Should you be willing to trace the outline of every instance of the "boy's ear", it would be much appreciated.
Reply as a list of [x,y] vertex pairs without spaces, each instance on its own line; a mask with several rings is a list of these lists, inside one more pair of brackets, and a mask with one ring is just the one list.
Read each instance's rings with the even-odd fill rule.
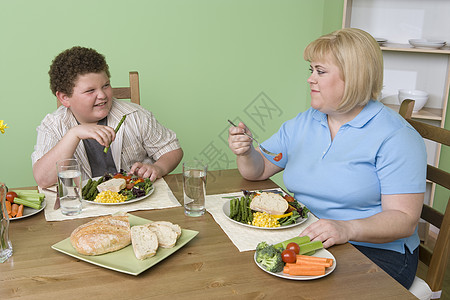
[[70,107],[70,105],[69,98],[71,97],[66,96],[68,95],[62,92],[58,91],[57,90],[56,95],[57,99],[61,102],[62,105],[66,107]]

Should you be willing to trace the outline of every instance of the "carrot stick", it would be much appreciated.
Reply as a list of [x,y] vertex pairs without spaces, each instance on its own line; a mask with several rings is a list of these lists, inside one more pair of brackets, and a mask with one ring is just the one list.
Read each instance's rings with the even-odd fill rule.
[[332,261],[323,262],[315,261],[310,261],[302,259],[297,259],[296,264],[302,265],[315,266],[331,267],[332,265]]
[[11,210],[11,216],[14,217],[16,216],[18,211],[19,205],[15,203],[13,205],[12,203]]
[[9,215],[11,215],[11,202],[7,201],[5,203],[8,216]]
[[18,211],[16,217],[22,217],[23,215],[24,205],[22,204],[20,205],[19,206]]
[[288,270],[287,270],[289,275],[302,276],[317,276],[324,275],[325,273],[325,267],[321,266],[315,266],[313,265],[309,266],[294,264],[286,264]]
[[327,260],[327,258],[321,257],[310,256],[304,255],[296,255],[297,260],[300,259],[308,260],[309,261],[326,262]]

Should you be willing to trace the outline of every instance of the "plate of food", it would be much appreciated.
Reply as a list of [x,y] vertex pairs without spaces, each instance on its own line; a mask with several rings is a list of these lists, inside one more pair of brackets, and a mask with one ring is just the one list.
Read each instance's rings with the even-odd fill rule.
[[[254,257],[254,261],[258,267],[267,273],[274,276],[286,279],[295,280],[313,280],[327,276],[335,270],[336,266],[336,259],[328,250],[324,249],[321,241],[315,241],[311,242],[308,237],[297,237],[290,240],[307,238],[307,241],[303,241],[299,246],[298,243],[286,241],[287,245],[283,247],[276,246],[285,242],[274,245],[269,245],[262,241],[257,247]],[[298,251],[302,246],[311,249],[315,249],[306,254]],[[291,252],[293,257],[290,263],[286,262],[289,258],[289,253],[285,254],[285,252]],[[292,252],[292,244],[297,244],[297,252]]]
[[109,174],[84,181],[82,191],[82,198],[84,202],[100,205],[120,205],[127,204],[143,200],[152,194],[154,190],[153,184],[149,178],[141,178],[137,176],[125,174],[124,172],[120,172],[113,175]]
[[[52,248],[57,251],[95,265],[112,270],[136,276],[158,263],[162,261],[183,247],[197,235],[197,231],[180,228],[177,224],[173,224],[167,221],[152,221],[129,214],[126,216],[106,216],[95,219],[76,228],[73,232],[71,236],[53,245]],[[85,244],[80,247],[81,243],[85,243],[94,232],[97,234],[100,227],[108,231],[109,224],[114,224],[114,236],[120,243],[119,249],[110,248],[112,243],[106,242],[102,244],[91,245],[85,248]],[[118,231],[117,224],[128,223],[128,231],[126,225]],[[163,227],[161,229],[149,230],[153,226]],[[96,243],[100,239],[95,239],[90,241]],[[111,218],[115,219],[109,223],[107,221]],[[129,219],[124,221],[122,217],[126,217]],[[127,236],[128,240],[124,240],[124,236]],[[88,252],[84,253],[83,248]]]
[[46,204],[45,198],[45,194],[39,192],[34,190],[12,190],[7,193],[6,198],[7,199],[6,204],[11,207],[7,207],[8,215],[10,216],[9,220],[12,221],[21,219],[29,217],[39,213],[45,208]]
[[46,207],[46,201],[45,199],[41,202],[41,206],[39,209],[35,209],[30,207],[24,206],[23,213],[23,215],[19,217],[14,217],[10,218],[10,222],[11,221],[17,220],[29,217],[39,213],[40,212]]
[[230,221],[243,226],[259,229],[277,230],[290,228],[304,223],[309,218],[309,211],[306,207],[302,205],[291,196],[277,191],[271,192],[260,191],[256,192],[243,191],[243,196],[231,199],[223,204],[223,212]]

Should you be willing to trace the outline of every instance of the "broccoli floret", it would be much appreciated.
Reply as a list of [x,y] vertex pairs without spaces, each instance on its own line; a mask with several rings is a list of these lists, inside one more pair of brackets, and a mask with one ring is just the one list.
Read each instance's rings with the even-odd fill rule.
[[[281,253],[280,251],[276,249],[273,245],[261,244],[266,242],[263,242],[257,245],[256,258],[257,262],[261,264],[267,271],[272,272],[280,272],[283,270],[284,264],[282,260]],[[258,249],[259,246],[259,251]]]
[[263,249],[264,248],[268,247],[269,245],[264,241],[262,242],[261,242],[257,245],[256,250],[257,252]]

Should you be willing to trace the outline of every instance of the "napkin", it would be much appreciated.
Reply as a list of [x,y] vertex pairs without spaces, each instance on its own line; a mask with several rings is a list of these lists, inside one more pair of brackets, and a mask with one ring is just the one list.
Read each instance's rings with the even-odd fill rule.
[[153,184],[154,190],[152,194],[142,200],[127,204],[113,205],[108,205],[90,204],[83,200],[83,208],[80,214],[72,216],[67,216],[62,214],[60,209],[54,210],[54,204],[56,200],[56,194],[44,190],[39,187],[40,192],[45,194],[46,204],[44,211],[46,220],[49,221],[58,221],[107,215],[113,214],[119,212],[127,212],[141,210],[160,209],[181,206],[177,199],[175,197],[167,184],[163,178],[156,180]]
[[253,228],[238,224],[230,220],[223,211],[223,204],[230,202],[230,197],[234,196],[239,197],[243,196],[242,192],[233,193],[210,195],[206,195],[206,209],[227,235],[240,252],[254,250],[260,241],[264,241],[271,245],[297,236],[307,227],[318,219],[310,212],[307,221],[306,221],[299,225],[284,229],[261,229]]

